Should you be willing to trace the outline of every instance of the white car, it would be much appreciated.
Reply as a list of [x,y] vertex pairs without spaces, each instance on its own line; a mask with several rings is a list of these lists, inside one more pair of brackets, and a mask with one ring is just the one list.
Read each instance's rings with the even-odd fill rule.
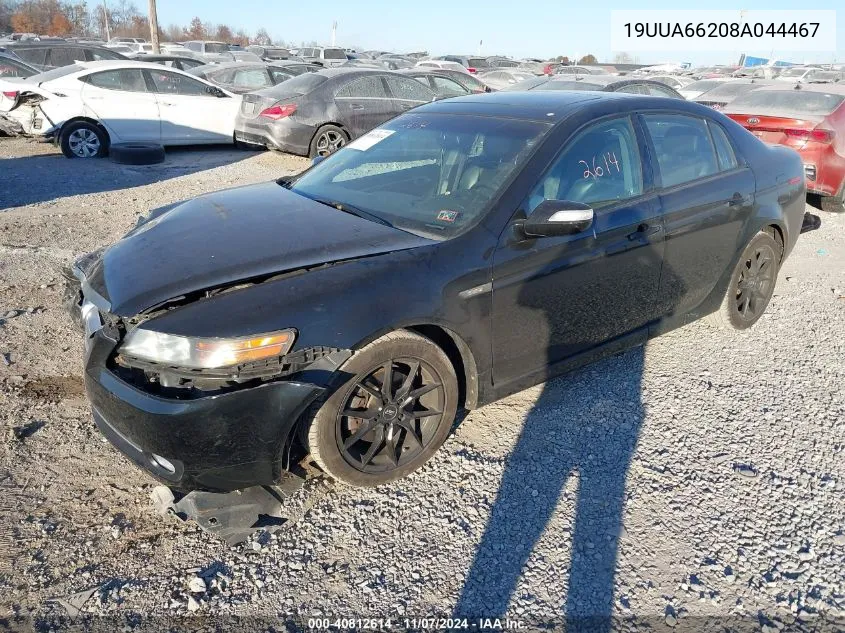
[[439,60],[431,59],[418,62],[415,66],[425,68],[437,68],[462,72],[468,74],[470,74],[468,70],[464,66],[459,63],[445,60]]
[[791,67],[783,70],[774,80],[781,82],[800,83],[811,82],[813,75],[822,70],[817,67]]
[[65,155],[70,158],[86,158],[105,156],[111,143],[150,142],[166,145],[233,143],[235,118],[241,103],[241,97],[185,72],[153,63],[119,60],[73,64],[23,79],[0,79],[0,115],[17,122],[26,134],[56,139]]

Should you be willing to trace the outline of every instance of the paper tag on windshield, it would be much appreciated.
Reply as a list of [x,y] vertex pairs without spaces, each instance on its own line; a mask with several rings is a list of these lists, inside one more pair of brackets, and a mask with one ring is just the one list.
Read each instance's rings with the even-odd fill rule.
[[394,130],[382,129],[377,129],[369,132],[346,146],[347,148],[365,151],[369,149],[394,133]]

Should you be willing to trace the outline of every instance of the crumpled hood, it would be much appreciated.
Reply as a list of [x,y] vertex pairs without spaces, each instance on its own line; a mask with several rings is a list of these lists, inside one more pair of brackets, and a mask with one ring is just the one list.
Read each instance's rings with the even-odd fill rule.
[[83,269],[88,285],[111,303],[111,312],[123,316],[132,316],[167,301],[194,292],[301,268],[415,247],[431,243],[427,239],[342,212],[299,195],[272,182],[216,192],[182,203],[142,224],[105,250],[102,256]]

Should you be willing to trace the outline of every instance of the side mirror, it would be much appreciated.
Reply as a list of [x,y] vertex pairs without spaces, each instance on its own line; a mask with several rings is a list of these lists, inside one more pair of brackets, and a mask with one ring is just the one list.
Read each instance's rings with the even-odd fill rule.
[[594,219],[594,210],[588,205],[581,203],[563,200],[545,200],[538,205],[530,216],[520,223],[521,232],[528,238],[532,238],[571,235],[585,231],[592,226]]
[[226,93],[218,87],[212,86],[207,86],[206,91],[207,93],[218,98],[223,98],[227,97]]

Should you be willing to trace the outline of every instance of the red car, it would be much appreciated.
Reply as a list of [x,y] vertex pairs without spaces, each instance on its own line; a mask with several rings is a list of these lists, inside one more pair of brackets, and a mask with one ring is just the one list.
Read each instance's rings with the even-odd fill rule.
[[797,151],[803,159],[807,191],[821,196],[822,208],[826,211],[842,212],[845,199],[845,103],[845,85],[832,84],[804,85],[788,85],[762,87],[739,97],[724,109],[724,113],[767,143],[784,145]]

